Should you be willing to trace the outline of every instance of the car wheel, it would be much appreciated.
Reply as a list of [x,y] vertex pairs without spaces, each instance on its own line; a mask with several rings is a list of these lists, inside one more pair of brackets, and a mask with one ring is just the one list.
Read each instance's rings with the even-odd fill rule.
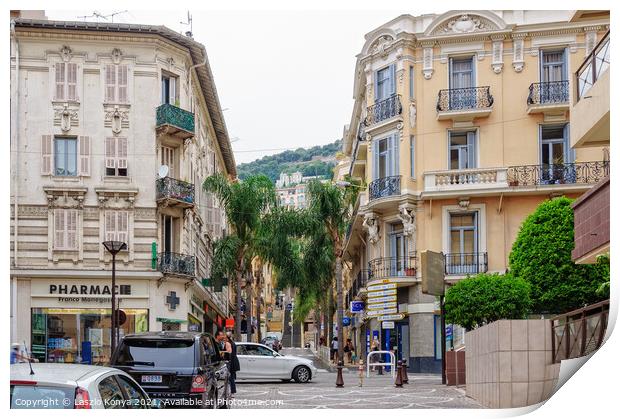
[[311,377],[311,373],[309,368],[305,366],[299,366],[294,369],[293,374],[293,379],[298,383],[305,383],[309,381]]

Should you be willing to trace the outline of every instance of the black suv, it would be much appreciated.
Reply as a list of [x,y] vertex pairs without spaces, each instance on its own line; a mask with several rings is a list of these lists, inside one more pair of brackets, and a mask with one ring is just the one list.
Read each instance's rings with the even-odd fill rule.
[[221,356],[216,342],[212,335],[206,333],[188,332],[146,332],[148,333],[132,334],[124,336],[112,356],[110,364],[130,374],[142,387],[152,399],[161,400],[161,407],[202,407],[206,408],[227,407],[230,396],[229,372],[225,361]]

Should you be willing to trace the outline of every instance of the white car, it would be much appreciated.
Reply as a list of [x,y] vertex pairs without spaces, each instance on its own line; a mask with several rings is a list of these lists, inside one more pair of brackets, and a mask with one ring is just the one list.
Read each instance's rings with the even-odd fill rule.
[[10,408],[15,409],[26,409],[30,408],[41,409],[110,409],[114,408],[123,409],[143,409],[155,407],[143,389],[126,373],[118,369],[106,367],[76,364],[46,363],[32,363],[32,375],[29,363],[11,364],[10,373]]
[[265,380],[280,379],[285,381],[294,380],[299,383],[304,383],[309,381],[317,373],[317,369],[311,360],[305,358],[287,355],[282,355],[266,346],[261,344],[240,342],[236,344],[237,346],[237,355],[239,360],[240,368],[236,375],[237,380]]

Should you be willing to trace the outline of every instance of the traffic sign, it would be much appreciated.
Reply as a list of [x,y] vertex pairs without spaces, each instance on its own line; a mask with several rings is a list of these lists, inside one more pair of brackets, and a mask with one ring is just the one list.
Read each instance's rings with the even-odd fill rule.
[[395,328],[395,324],[394,321],[383,321],[382,324],[382,329],[393,329]]
[[397,307],[397,302],[395,301],[391,301],[389,302],[380,303],[374,304],[369,304],[368,307],[369,310],[381,309],[384,308]]
[[368,286],[367,289],[369,291],[375,291],[391,289],[396,289],[397,285],[394,283],[388,283],[384,284]]
[[351,318],[347,317],[343,317],[342,322],[344,327],[345,326],[350,326],[351,324]]
[[377,317],[377,321],[391,321],[402,320],[405,316],[405,314],[403,313],[398,313],[400,314],[395,314],[385,315]]
[[363,301],[351,301],[350,304],[350,309],[351,313],[359,313],[363,312],[364,308],[365,305]]
[[395,306],[394,308],[386,308],[386,309],[367,311],[367,316],[371,317],[376,316],[390,314],[395,314],[399,311],[398,310]]
[[398,293],[397,292],[396,288],[392,288],[394,289],[390,289],[381,291],[368,292],[368,296],[369,298],[374,297],[386,296],[391,295],[395,295]]
[[392,296],[379,297],[373,298],[369,298],[368,301],[369,306],[370,304],[386,302],[395,301],[397,300],[397,296],[396,295],[392,295]]

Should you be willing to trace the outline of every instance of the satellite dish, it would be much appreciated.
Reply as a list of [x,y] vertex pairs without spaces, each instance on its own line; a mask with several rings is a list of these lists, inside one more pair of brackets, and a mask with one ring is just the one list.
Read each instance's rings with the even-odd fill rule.
[[161,166],[160,167],[158,173],[159,178],[164,178],[168,175],[169,171],[169,167],[167,165],[163,165]]

